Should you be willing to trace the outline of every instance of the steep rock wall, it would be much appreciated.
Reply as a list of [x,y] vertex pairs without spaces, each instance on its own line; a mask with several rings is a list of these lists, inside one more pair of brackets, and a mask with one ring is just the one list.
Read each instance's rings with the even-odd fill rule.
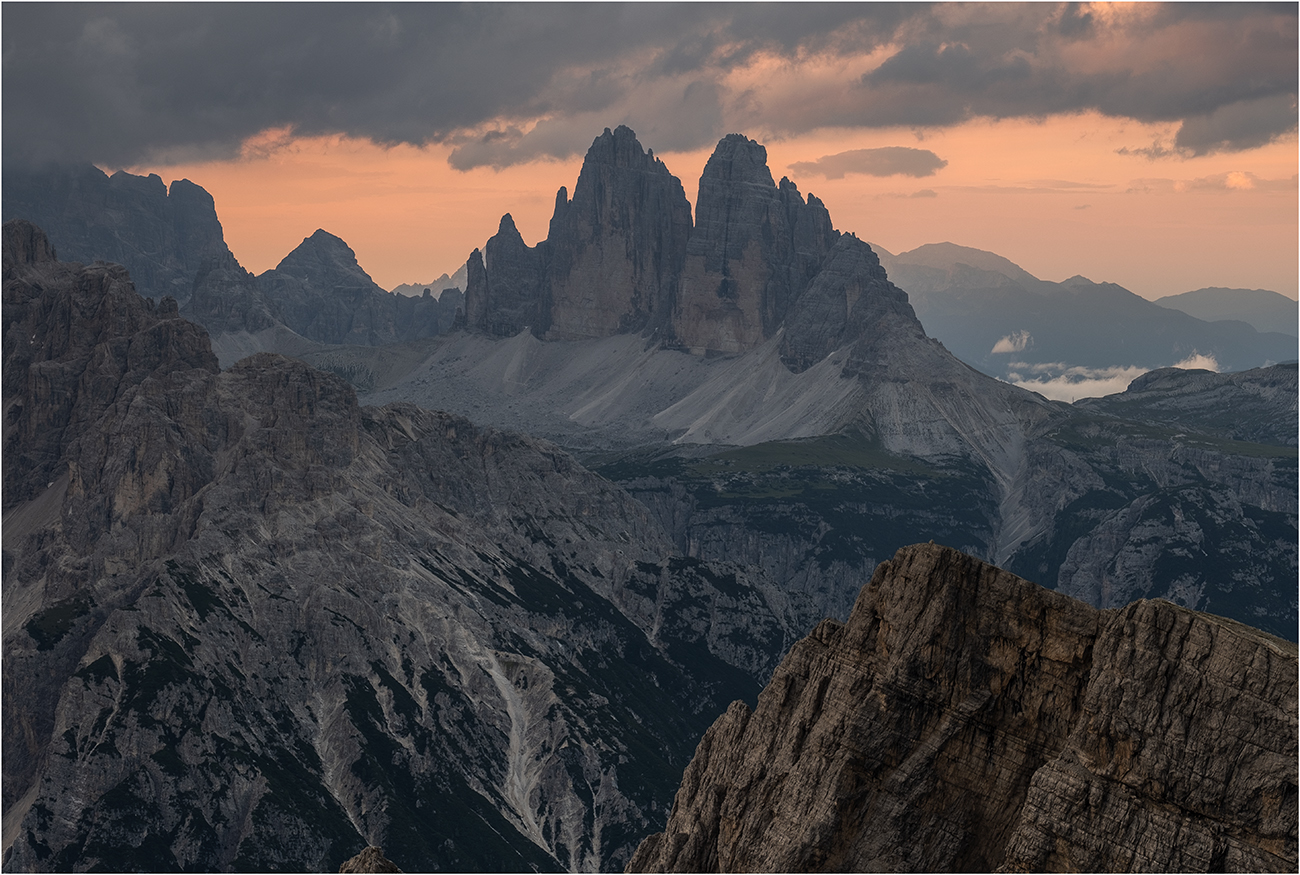
[[1295,646],[1234,622],[1159,602],[1136,602],[1121,610],[1100,611],[947,548],[918,544],[880,565],[846,625],[828,620],[793,648],[752,710],[738,702],[705,734],[684,777],[665,831],[642,842],[628,871],[1292,871],[1297,863],[1297,663]]

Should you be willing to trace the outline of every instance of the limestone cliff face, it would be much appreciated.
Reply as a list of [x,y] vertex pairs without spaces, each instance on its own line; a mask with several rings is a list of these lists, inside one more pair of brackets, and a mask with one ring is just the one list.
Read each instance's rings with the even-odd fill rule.
[[502,338],[531,325],[534,335],[552,340],[588,339],[651,330],[661,339],[698,352],[745,352],[777,333],[790,307],[816,275],[838,237],[824,206],[811,194],[806,202],[792,181],[773,182],[764,147],[740,135],[729,135],[718,144],[701,177],[697,219],[694,228],[682,185],[652,153],[645,152],[631,130],[622,126],[597,138],[588,152],[571,201],[561,188],[547,238],[532,249],[524,244],[508,215],[486,248],[486,273],[481,283],[468,283],[466,311],[468,325]]
[[778,188],[767,167],[765,147],[741,135],[732,133],[720,141],[701,175],[695,228],[689,243],[673,325],[675,335],[685,347],[698,351],[744,352],[775,334],[792,304],[812,280],[838,236],[823,205],[811,194],[806,204],[793,183],[783,178]]
[[547,246],[527,247],[508,212],[501,219],[498,231],[484,246],[482,272],[472,267],[468,276],[467,296],[476,298],[473,310],[466,309],[474,318],[470,325],[498,337],[511,337],[529,327],[538,337],[544,334],[550,322],[550,311],[544,306],[545,286],[544,256]]
[[786,623],[748,569],[680,556],[644,507],[549,444],[405,404],[363,408],[343,380],[281,356],[260,353],[220,372],[202,329],[179,318],[171,301],[150,307],[118,266],[62,264],[35,227],[15,223],[4,229],[4,800],[6,870],[66,870],[107,866],[148,870],[332,869],[370,843],[406,870],[603,870],[624,865],[633,844],[665,807],[694,739],[729,699],[753,695],[786,644]]
[[[102,464],[102,449],[91,447],[78,424],[122,414],[122,393],[147,381],[177,387],[196,374],[214,374],[218,369],[203,329],[179,318],[175,301],[166,297],[158,306],[138,295],[125,268],[109,264],[83,265],[57,262],[45,234],[29,222],[17,221],[4,224],[4,392],[7,400],[4,423],[4,506],[34,498],[62,476],[71,474],[75,490],[84,480],[80,472]],[[66,289],[63,295],[45,295],[47,286]],[[97,457],[82,459],[88,451]]]
[[195,276],[209,259],[229,254],[211,194],[187,180],[176,180],[168,187],[155,173],[143,178],[120,170],[110,177],[92,166],[5,173],[3,183],[3,220],[27,219],[43,229],[66,261],[89,263],[101,259],[126,266],[141,294],[158,299],[169,295],[182,304],[188,301]]
[[653,328],[666,328],[679,282],[691,227],[691,210],[680,182],[652,152],[646,153],[629,127],[621,126],[596,138],[586,156],[570,202],[561,188],[549,232],[549,339],[566,340],[601,337]]
[[705,734],[682,781],[666,831],[643,841],[628,868],[634,871],[1294,871],[1297,864],[1297,662],[1295,645],[1233,622],[1161,602],[1138,601],[1122,609],[1100,611],[947,548],[923,545],[904,549],[877,569],[845,625],[828,620],[792,649],[752,710],[738,702]]
[[531,248],[524,243],[509,214],[504,215],[498,232],[487,243],[482,254],[483,270],[473,269],[466,285],[466,314],[468,326],[498,337],[511,337],[528,326],[537,337],[562,340],[593,338],[666,327],[676,294],[691,223],[690,208],[679,180],[651,153],[646,152],[629,128],[621,126],[596,138],[587,153],[571,201],[563,187],[558,193],[546,240]]

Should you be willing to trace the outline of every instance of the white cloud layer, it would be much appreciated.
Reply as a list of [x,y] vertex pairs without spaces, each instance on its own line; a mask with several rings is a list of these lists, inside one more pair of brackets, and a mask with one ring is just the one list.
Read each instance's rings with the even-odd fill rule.
[[[1014,370],[1009,373],[1009,383],[1038,393],[1049,399],[1071,403],[1083,398],[1106,396],[1123,392],[1133,380],[1153,369],[1132,366],[1104,368],[1091,368],[1060,363],[1041,363],[1033,364],[1017,362],[1010,365]],[[1212,355],[1194,354],[1170,367],[1219,371],[1219,365]]]

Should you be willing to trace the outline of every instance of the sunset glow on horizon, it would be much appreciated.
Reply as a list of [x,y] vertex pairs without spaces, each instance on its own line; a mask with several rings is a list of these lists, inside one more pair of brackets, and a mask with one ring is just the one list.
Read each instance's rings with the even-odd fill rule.
[[624,124],[678,176],[692,205],[703,166],[720,136],[740,132],[767,146],[770,170],[825,200],[835,226],[896,253],[942,240],[996,252],[1046,280],[1081,274],[1153,298],[1208,286],[1266,288],[1298,297],[1297,111],[1298,6],[1194,3],[721,4],[598,3],[582,4],[5,4],[5,167],[61,162],[189,179],[212,193],[230,247],[248,270],[265,272],[319,227],[345,239],[380,286],[429,281],[458,267],[509,211],[529,245],[544,238],[558,187],[573,191],[586,147],[606,128]]
[[[997,252],[1043,279],[1060,280],[1075,274],[1121,285],[1149,299],[1207,286],[1266,288],[1297,298],[1297,190],[1295,137],[1244,152],[1170,161],[1118,153],[1127,147],[1169,136],[1168,127],[1118,121],[1092,113],[1041,120],[976,121],[918,136],[908,129],[836,130],[765,142],[774,181],[785,176],[826,203],[835,226],[896,253],[943,240]],[[347,240],[363,266],[382,288],[433,280],[443,272],[452,273],[495,232],[502,214],[510,212],[529,246],[544,239],[560,185],[572,194],[582,160],[542,159],[503,168],[454,169],[448,162],[451,146],[384,146],[340,135],[296,138],[282,128],[248,138],[238,160],[124,168],[133,173],[192,180],[213,194],[228,243],[245,268],[257,274],[271,268],[319,227]],[[834,180],[790,168],[849,150],[903,145],[933,151],[948,163],[930,175],[880,177],[851,172]],[[663,153],[643,140],[681,181],[694,211],[698,179],[711,149]]]

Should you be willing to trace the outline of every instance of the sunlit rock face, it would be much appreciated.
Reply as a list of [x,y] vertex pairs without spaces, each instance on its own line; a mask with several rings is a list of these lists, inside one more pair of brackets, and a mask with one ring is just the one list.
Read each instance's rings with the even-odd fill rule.
[[1103,612],[947,548],[929,544],[907,548],[879,567],[845,624],[827,620],[791,650],[752,710],[737,702],[706,732],[685,775],[665,831],[642,842],[628,869],[637,871],[1293,871],[1297,863],[1297,663],[1296,646],[1232,621],[1150,600]]

